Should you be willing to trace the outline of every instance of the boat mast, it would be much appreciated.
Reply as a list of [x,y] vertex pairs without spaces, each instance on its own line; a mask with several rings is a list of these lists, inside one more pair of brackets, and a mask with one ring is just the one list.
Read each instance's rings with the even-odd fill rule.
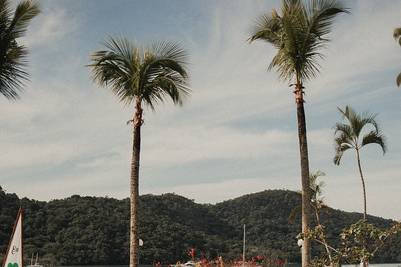
[[243,228],[243,248],[242,263],[243,263],[242,266],[244,267],[245,265],[245,258],[246,242],[246,226],[244,223]]

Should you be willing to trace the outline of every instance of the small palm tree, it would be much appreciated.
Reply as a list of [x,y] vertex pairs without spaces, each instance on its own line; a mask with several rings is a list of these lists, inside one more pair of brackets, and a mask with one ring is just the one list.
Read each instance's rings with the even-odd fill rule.
[[189,94],[190,90],[188,86],[188,74],[186,68],[186,53],[176,44],[168,42],[164,42],[156,44],[148,48],[140,48],[124,38],[111,39],[105,43],[107,50],[98,51],[92,54],[90,67],[92,68],[93,80],[101,86],[108,87],[119,99],[123,103],[128,105],[133,104],[135,109],[133,117],[131,121],[133,126],[133,145],[131,166],[130,189],[130,211],[131,215],[130,220],[130,267],[136,267],[138,264],[138,251],[139,247],[138,224],[139,182],[140,147],[141,141],[141,127],[143,123],[143,104],[149,107],[153,110],[156,104],[163,102],[169,97],[174,104],[182,104],[185,97]]
[[323,195],[323,188],[326,184],[322,181],[318,181],[319,177],[325,176],[324,172],[318,170],[318,171],[310,175],[310,186],[312,194],[311,199],[311,205],[314,211],[316,222],[316,228],[311,232],[314,232],[315,236],[314,240],[323,245],[325,248],[329,263],[329,266],[335,266],[333,259],[332,250],[336,250],[328,244],[326,236],[325,227],[321,224],[320,215],[320,211],[326,206],[324,202]]
[[270,14],[263,15],[259,20],[250,38],[251,42],[257,40],[262,40],[272,45],[277,49],[277,53],[273,58],[269,66],[269,70],[274,69],[279,73],[280,78],[291,83],[294,88],[295,100],[297,108],[298,131],[300,154],[302,189],[302,231],[305,237],[302,249],[302,267],[308,267],[310,264],[310,240],[306,238],[308,230],[310,226],[310,209],[309,166],[307,142],[305,113],[304,108],[304,82],[313,78],[318,74],[320,66],[318,60],[323,58],[322,49],[329,41],[326,36],[331,32],[331,27],[336,16],[340,13],[349,12],[337,0],[310,0],[306,2],[299,0],[282,0],[281,14],[274,9]]
[[[396,41],[397,39],[397,41],[401,47],[401,28],[396,28],[393,33],[393,36]],[[399,73],[396,79],[397,86],[400,86],[401,84],[401,73]]]
[[[316,211],[320,209],[324,206],[322,194],[322,189],[325,185],[323,181],[318,182],[318,178],[326,175],[325,174],[325,173],[319,170],[315,172],[311,173],[309,177],[309,181],[311,197],[311,205],[314,209]],[[302,206],[300,205],[292,209],[288,219],[289,223],[293,224],[295,222],[296,216],[297,216],[302,213],[301,212]],[[303,192],[299,192],[300,194]],[[319,219],[318,222],[316,223],[319,223]]]
[[[329,245],[326,238],[325,227],[321,224],[320,215],[321,210],[326,207],[323,197],[323,190],[322,190],[325,185],[324,181],[318,181],[319,177],[325,176],[325,173],[319,170],[310,174],[309,180],[311,196],[311,206],[313,209],[316,221],[316,226],[310,231],[308,236],[325,247],[326,252],[330,266],[334,266],[332,251],[337,251]],[[301,213],[302,206],[298,206],[293,208],[288,219],[289,223],[294,223],[296,216]]]
[[28,79],[28,74],[25,69],[27,61],[26,58],[28,54],[27,48],[17,42],[17,39],[23,37],[31,20],[40,13],[40,10],[38,4],[28,0],[20,2],[13,13],[11,10],[11,5],[9,0],[0,0],[0,94],[1,94],[8,99],[13,100],[17,99],[20,95],[18,93],[22,90],[23,82]]
[[[365,182],[362,170],[360,154],[362,148],[370,144],[376,144],[380,146],[384,154],[387,148],[386,144],[386,140],[375,120],[376,115],[372,115],[367,113],[359,114],[354,111],[351,107],[347,106],[344,110],[338,108],[343,117],[344,123],[337,123],[335,126],[335,152],[334,163],[339,166],[344,153],[345,152],[351,149],[355,150],[356,154],[357,162],[361,180],[363,189],[364,210],[363,219],[366,220],[367,211],[366,202],[366,193]],[[366,131],[367,126],[372,128],[370,130]]]
[[323,190],[322,190],[325,185],[326,184],[322,181],[318,181],[319,177],[322,177],[326,175],[325,173],[319,170],[315,172],[310,174],[310,181],[311,197],[311,201],[316,207],[318,209],[322,208],[324,204],[323,201]]

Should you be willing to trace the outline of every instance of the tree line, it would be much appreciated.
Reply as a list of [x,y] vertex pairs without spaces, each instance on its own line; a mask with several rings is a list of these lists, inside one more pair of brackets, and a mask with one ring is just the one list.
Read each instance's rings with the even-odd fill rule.
[[[225,261],[232,261],[242,257],[242,225],[247,224],[247,259],[260,255],[273,259],[285,259],[291,262],[300,262],[300,257],[296,237],[300,229],[299,216],[292,224],[288,221],[293,209],[300,204],[301,195],[297,192],[282,190],[268,190],[212,205],[208,204],[198,204],[191,200],[174,194],[154,195],[144,195],[139,198],[139,236],[145,243],[139,250],[139,259],[141,264],[152,264],[156,262],[167,264],[190,259],[187,252],[190,248],[194,248],[198,259],[202,257],[214,259],[221,255]],[[32,254],[38,252],[42,263],[53,265],[112,265],[129,263],[129,236],[130,206],[129,199],[120,200],[102,197],[83,197],[75,195],[65,199],[44,202],[24,198],[20,199],[17,195],[0,190],[0,257],[4,255],[18,208],[21,205],[25,212],[24,231],[24,259],[28,263]],[[325,207],[320,219],[327,227],[327,237],[332,244],[338,245],[339,241],[338,236],[344,228],[360,219],[361,214],[345,212]],[[373,260],[375,262],[401,262],[401,234],[389,238],[390,239]],[[372,216],[367,218],[379,228],[387,228],[395,222]],[[325,252],[320,246],[313,246],[312,255],[316,257]],[[313,219],[312,226],[317,223]]]

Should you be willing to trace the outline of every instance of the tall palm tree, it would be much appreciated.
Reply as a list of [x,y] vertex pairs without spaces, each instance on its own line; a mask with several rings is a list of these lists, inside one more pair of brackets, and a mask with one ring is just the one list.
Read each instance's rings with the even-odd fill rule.
[[[397,41],[401,47],[401,28],[396,28],[395,30],[394,28],[393,36],[396,41],[397,39]],[[401,73],[399,73],[396,79],[397,86],[400,86],[401,84]]]
[[[359,172],[362,184],[363,192],[364,210],[363,219],[366,220],[367,211],[366,202],[366,193],[365,180],[362,171],[360,153],[362,148],[370,144],[376,144],[380,146],[384,154],[387,148],[386,144],[386,140],[379,127],[375,119],[376,115],[372,115],[367,113],[359,114],[354,111],[351,107],[347,106],[344,110],[338,108],[345,122],[335,124],[335,150],[334,163],[339,166],[344,152],[351,149],[355,150],[358,167]],[[365,130],[370,126],[371,130]]]
[[9,0],[0,0],[0,94],[1,94],[8,99],[13,100],[17,99],[19,96],[19,92],[22,90],[23,82],[28,79],[28,74],[24,67],[26,67],[28,51],[26,47],[18,43],[16,39],[23,37],[31,20],[40,13],[40,10],[38,4],[28,0],[23,1],[18,4],[14,12],[11,9],[11,5]]
[[[331,32],[331,27],[336,16],[340,13],[348,12],[341,3],[335,0],[311,0],[306,3],[301,0],[282,0],[281,15],[275,8],[270,14],[266,14],[261,17],[256,25],[251,37],[249,41],[261,40],[265,41],[272,45],[277,49],[277,53],[273,58],[269,66],[269,70],[274,69],[279,73],[279,77],[283,80],[292,83],[290,86],[294,86],[295,101],[297,108],[298,131],[299,141],[302,187],[302,232],[306,235],[308,231],[310,222],[310,209],[309,167],[306,128],[304,105],[304,82],[318,75],[319,69],[318,59],[323,57],[321,50],[329,41],[326,36]],[[302,266],[307,267],[310,263],[310,239],[304,238],[302,249]]]
[[118,98],[122,102],[127,105],[133,104],[135,110],[131,121],[133,126],[133,143],[131,167],[130,188],[130,222],[130,267],[136,267],[138,263],[139,238],[138,233],[139,171],[141,136],[141,127],[143,123],[143,104],[154,110],[156,104],[163,102],[169,97],[174,104],[182,104],[184,99],[190,92],[188,85],[188,73],[186,69],[186,55],[185,51],[181,49],[179,45],[169,42],[162,42],[154,45],[148,48],[142,48],[135,45],[126,39],[122,38],[110,38],[105,44],[106,50],[98,51],[92,54],[90,67],[92,68],[93,80],[101,86],[108,87]]

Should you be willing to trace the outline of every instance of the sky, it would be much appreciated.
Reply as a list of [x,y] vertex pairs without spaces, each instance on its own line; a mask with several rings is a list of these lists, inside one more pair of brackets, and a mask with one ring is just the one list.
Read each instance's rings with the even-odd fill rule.
[[[124,36],[140,45],[148,45],[156,41],[167,40],[179,42],[188,52],[192,94],[182,108],[168,102],[157,107],[155,111],[145,110],[142,143],[140,179],[140,194],[175,192],[201,203],[213,203],[268,189],[300,190],[300,170],[294,97],[287,83],[279,80],[276,72],[267,72],[267,67],[275,52],[274,48],[263,42],[247,43],[253,25],[259,16],[281,6],[279,1],[228,1],[162,0],[137,1],[113,0],[57,1],[41,0],[42,14],[33,21],[23,42],[30,48],[29,71],[32,77],[19,101],[12,102],[0,97],[0,185],[8,192],[39,200],[64,198],[74,194],[125,198],[129,196],[129,185],[132,130],[126,123],[133,115],[133,106],[125,106],[106,88],[101,88],[92,82],[90,70],[87,66],[92,52],[103,48],[102,42],[110,36]],[[395,86],[395,77],[401,70],[401,48],[392,37],[393,28],[401,25],[401,1],[345,1],[352,14],[337,17],[330,38],[332,42],[324,49],[325,59],[320,61],[322,71],[317,78],[305,83],[310,170],[324,170],[324,194],[326,203],[336,209],[361,212],[363,208],[362,189],[354,153],[346,153],[340,166],[334,166],[333,125],[341,119],[337,108],[350,105],[360,112],[378,113],[377,119],[388,140],[388,152],[383,156],[379,147],[373,145],[362,150],[362,166],[366,177],[368,213],[387,218],[401,219],[401,174],[399,169],[401,156],[401,89]]]

